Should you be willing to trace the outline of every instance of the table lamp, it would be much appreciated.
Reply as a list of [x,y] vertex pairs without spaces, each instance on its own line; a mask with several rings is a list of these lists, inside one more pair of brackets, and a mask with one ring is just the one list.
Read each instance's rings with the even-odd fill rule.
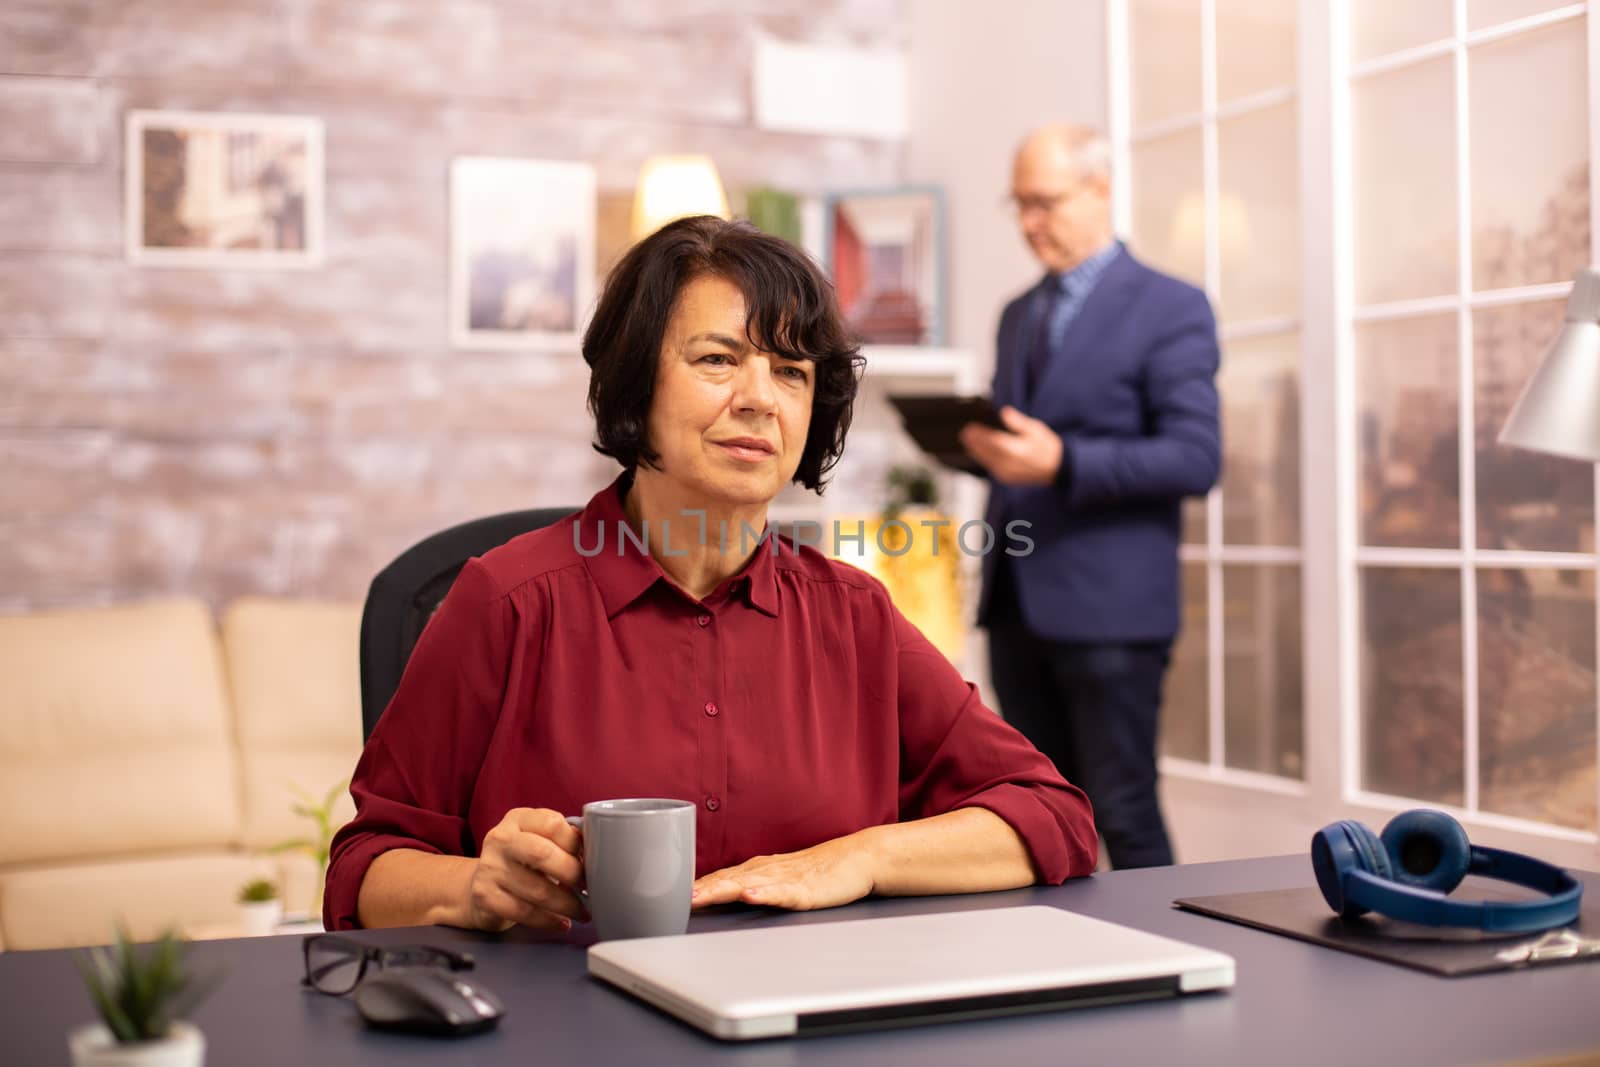
[[1498,438],[1498,442],[1529,450],[1600,462],[1600,270],[1585,268],[1578,271],[1567,305],[1564,328],[1525,387]]
[[643,165],[634,200],[631,225],[632,238],[639,240],[674,219],[690,215],[713,215],[726,219],[729,215],[729,206],[722,184],[712,160],[704,155],[653,156]]

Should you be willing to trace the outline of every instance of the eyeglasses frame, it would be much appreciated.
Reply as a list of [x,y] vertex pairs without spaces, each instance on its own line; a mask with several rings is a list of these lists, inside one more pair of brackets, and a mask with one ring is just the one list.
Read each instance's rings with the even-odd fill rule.
[[[354,990],[364,977],[370,964],[376,964],[377,969],[393,966],[420,965],[445,967],[452,971],[464,971],[475,969],[475,961],[471,954],[437,946],[417,944],[391,946],[368,945],[352,938],[330,933],[306,934],[302,940],[302,954],[306,965],[301,985],[327,995],[342,996]],[[313,981],[310,956],[314,945],[319,943],[341,947],[349,951],[350,958],[358,960],[357,974],[349,989],[335,991],[323,988]]]

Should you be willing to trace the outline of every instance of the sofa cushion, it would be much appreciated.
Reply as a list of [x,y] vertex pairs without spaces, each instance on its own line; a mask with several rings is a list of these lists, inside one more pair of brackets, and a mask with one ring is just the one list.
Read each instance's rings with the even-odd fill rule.
[[134,940],[149,941],[171,926],[188,933],[207,926],[228,926],[238,923],[237,890],[254,877],[274,878],[276,873],[271,860],[235,852],[217,852],[111,862],[14,869],[0,873],[0,933],[8,950],[42,949],[108,943],[114,940],[117,921],[123,921]]
[[107,608],[55,611],[0,618],[0,676],[6,679],[0,712],[0,867],[65,858],[96,860],[160,850],[226,846],[237,839],[241,824],[239,785],[219,647],[208,607],[196,600],[183,599]]
[[[363,746],[358,657],[361,605],[247,597],[231,604],[223,616],[222,633],[240,753],[244,800],[243,842],[258,849],[315,832],[313,822],[293,813],[296,786],[320,803],[332,787],[347,783]],[[341,789],[333,825],[338,826],[355,813],[347,789]]]

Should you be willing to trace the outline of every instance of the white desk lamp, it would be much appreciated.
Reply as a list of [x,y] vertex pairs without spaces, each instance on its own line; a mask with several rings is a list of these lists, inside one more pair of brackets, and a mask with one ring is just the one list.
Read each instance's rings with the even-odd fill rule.
[[1565,326],[1526,386],[1498,438],[1500,443],[1561,456],[1600,461],[1600,270],[1586,268],[1578,271],[1567,305]]

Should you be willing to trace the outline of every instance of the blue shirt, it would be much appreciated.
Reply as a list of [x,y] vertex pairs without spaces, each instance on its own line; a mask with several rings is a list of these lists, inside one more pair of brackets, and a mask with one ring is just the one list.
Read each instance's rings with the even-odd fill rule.
[[1040,304],[1031,350],[1026,355],[1025,373],[1026,393],[1030,398],[1045,374],[1045,368],[1063,344],[1069,329],[1105,270],[1122,252],[1122,243],[1113,240],[1068,271],[1047,275],[1036,288],[1034,300]]
[[1123,247],[1120,241],[1114,240],[1066,272],[1049,275],[1041,288],[1048,298],[1051,287],[1055,288],[1060,297],[1055,303],[1047,328],[1045,350],[1053,353],[1064,340],[1068,330],[1105,270],[1121,253]]

